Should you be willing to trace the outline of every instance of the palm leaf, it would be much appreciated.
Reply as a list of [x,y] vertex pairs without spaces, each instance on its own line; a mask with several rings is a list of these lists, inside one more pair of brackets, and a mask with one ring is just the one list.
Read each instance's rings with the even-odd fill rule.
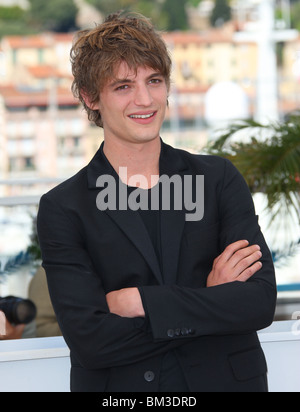
[[274,123],[266,126],[251,120],[237,122],[225,129],[217,131],[217,140],[210,144],[207,149],[208,153],[227,158],[238,168],[246,180],[252,193],[264,193],[267,198],[267,206],[270,216],[270,226],[281,215],[288,215],[297,220],[297,226],[300,222],[300,114],[295,114],[282,123]]

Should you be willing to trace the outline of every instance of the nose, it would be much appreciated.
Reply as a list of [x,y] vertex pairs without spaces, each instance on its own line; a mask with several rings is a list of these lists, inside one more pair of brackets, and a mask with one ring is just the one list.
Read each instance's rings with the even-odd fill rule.
[[153,98],[151,92],[147,86],[148,85],[138,85],[135,90],[134,103],[138,106],[142,106],[147,107],[151,106],[153,102]]

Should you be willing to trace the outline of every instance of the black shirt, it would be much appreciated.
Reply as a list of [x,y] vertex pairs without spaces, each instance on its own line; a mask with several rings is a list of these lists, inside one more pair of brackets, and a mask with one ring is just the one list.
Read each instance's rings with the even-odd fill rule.
[[[175,351],[169,351],[164,357],[162,362],[159,380],[159,392],[187,392],[188,388],[180,365],[177,359]],[[157,256],[163,276],[161,241],[161,210],[151,210],[151,188],[148,191],[148,210],[138,210],[139,213],[147,230]],[[128,194],[130,195],[136,188],[128,187]],[[146,307],[144,312],[147,312]]]
[[[162,361],[159,379],[159,392],[187,392],[189,391],[182,369],[176,356],[176,351],[169,351],[164,357]],[[163,278],[164,278],[162,262],[161,237],[161,203],[160,205],[159,210],[151,210],[151,203],[152,189],[146,190],[148,197],[148,207],[138,209],[137,213],[139,213],[147,230],[157,256],[160,266]],[[140,191],[142,197],[145,195],[144,190],[134,187],[127,186],[127,190],[128,198],[136,190]],[[119,183],[119,184],[123,184],[119,179],[117,173],[113,169],[113,174]],[[146,315],[147,320],[147,309],[144,304],[144,308]],[[141,289],[140,291],[143,302],[145,304]],[[137,201],[138,204],[138,197],[136,197]]]
[[[162,263],[161,240],[161,232],[160,228],[161,222],[160,224],[161,215],[160,210],[151,210],[151,189],[147,190],[148,194],[148,210],[138,210],[139,213],[147,230],[157,256],[160,266],[162,271]],[[133,188],[128,189],[133,191]],[[138,189],[141,190],[143,189]]]

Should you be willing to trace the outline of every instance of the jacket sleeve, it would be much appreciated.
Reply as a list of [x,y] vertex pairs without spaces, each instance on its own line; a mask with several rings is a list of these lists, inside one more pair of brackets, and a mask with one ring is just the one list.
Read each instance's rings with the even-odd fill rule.
[[[260,228],[258,222],[249,188],[241,175],[229,161],[225,161],[225,167],[222,188],[218,194],[219,218],[221,225],[219,236],[220,247],[223,252],[228,245],[240,240],[248,240],[252,245],[256,244],[260,245],[263,256],[261,260],[264,267],[246,283],[236,282],[209,288],[194,289],[175,285],[167,286],[144,286],[142,294],[144,303],[147,308],[154,339],[158,341],[174,339],[193,338],[208,335],[222,335],[251,333],[267,327],[273,322],[276,304],[277,292],[274,267],[271,255]],[[173,334],[177,329],[178,333]]]
[[170,342],[157,343],[153,341],[153,336],[144,326],[144,319],[132,319],[122,318],[110,313],[106,301],[106,297],[101,281],[101,275],[95,271],[85,247],[80,231],[75,222],[55,199],[53,195],[43,195],[40,204],[38,218],[38,232],[43,261],[43,266],[46,272],[49,291],[58,322],[66,342],[75,358],[84,367],[88,369],[100,369],[131,364],[166,352],[170,349],[178,346],[178,343]]

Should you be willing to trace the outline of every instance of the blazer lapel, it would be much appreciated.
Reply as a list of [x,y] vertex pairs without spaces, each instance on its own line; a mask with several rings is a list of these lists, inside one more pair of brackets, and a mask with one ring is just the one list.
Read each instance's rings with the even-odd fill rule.
[[[173,284],[176,280],[179,255],[181,242],[185,221],[185,212],[183,207],[181,211],[171,210],[161,211],[161,239],[163,270],[163,275],[152,243],[145,226],[138,212],[129,210],[106,210],[105,212],[118,226],[144,257],[156,278],[160,284]],[[182,176],[187,167],[176,150],[162,143],[162,148],[160,160],[160,175],[166,175],[170,177],[177,174]],[[103,144],[87,168],[89,189],[95,189],[100,190],[96,186],[97,179],[102,175],[106,174],[115,176],[116,173],[106,158],[103,152]],[[119,182],[117,182],[117,189],[119,186]]]
[[[129,210],[107,210],[103,212],[107,214],[135,246],[143,256],[151,269],[159,284],[163,284],[163,280],[159,262],[152,243],[145,226],[140,216],[139,212],[128,209]],[[88,166],[87,170],[88,180],[88,185],[89,189],[94,189],[101,190],[96,185],[99,176],[106,175],[115,176],[117,181],[116,188],[117,186],[117,203],[118,205],[119,181],[118,176],[106,158],[103,152],[103,143],[102,146]]]
[[112,220],[118,225],[123,232],[130,240],[140,252],[144,257],[145,259],[159,283],[159,284],[163,284],[163,280],[160,267],[153,245],[139,213],[134,211],[129,210],[123,211],[115,211],[107,210],[105,213],[109,215]]

